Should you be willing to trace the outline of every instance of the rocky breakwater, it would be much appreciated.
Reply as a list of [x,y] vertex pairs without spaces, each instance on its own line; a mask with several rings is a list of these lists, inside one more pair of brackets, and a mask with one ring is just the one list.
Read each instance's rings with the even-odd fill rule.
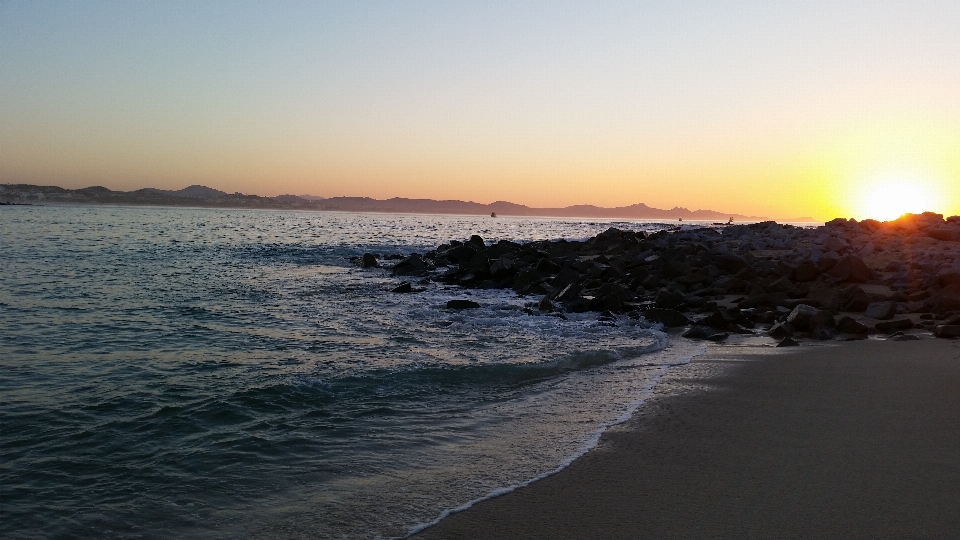
[[[584,241],[559,240],[518,243],[502,240],[490,245],[477,235],[466,241],[452,241],[426,253],[382,260],[370,253],[356,261],[364,267],[387,267],[398,277],[427,283],[434,281],[470,288],[508,288],[530,298],[527,314],[565,317],[567,313],[598,312],[600,318],[615,323],[619,317],[641,318],[681,330],[686,337],[719,341],[734,333],[771,335],[786,346],[801,340],[862,339],[873,333],[897,340],[917,339],[924,332],[947,338],[960,337],[960,217],[943,218],[940,214],[924,213],[886,222],[836,219],[819,227],[806,228],[767,222],[744,225],[704,227],[686,226],[650,233],[611,229]],[[405,281],[394,292],[420,291]]]

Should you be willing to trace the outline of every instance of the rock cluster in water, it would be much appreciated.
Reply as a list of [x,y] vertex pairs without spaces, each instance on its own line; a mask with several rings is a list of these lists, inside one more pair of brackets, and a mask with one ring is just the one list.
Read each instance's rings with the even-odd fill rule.
[[[790,346],[801,338],[822,340],[863,338],[872,333],[883,333],[896,340],[917,339],[917,329],[925,329],[940,337],[960,337],[960,217],[926,213],[886,222],[837,219],[813,229],[769,222],[711,227],[684,226],[649,234],[612,228],[585,241],[540,241],[521,244],[504,240],[488,245],[477,235],[464,242],[454,240],[427,253],[393,257],[393,275],[448,283],[470,288],[507,288],[538,299],[528,304],[528,313],[564,317],[564,313],[595,311],[613,322],[619,316],[639,317],[671,327],[685,327],[684,337],[721,341],[733,333],[765,333]],[[356,262],[365,267],[390,266],[369,253]],[[393,292],[417,292],[406,281]]]

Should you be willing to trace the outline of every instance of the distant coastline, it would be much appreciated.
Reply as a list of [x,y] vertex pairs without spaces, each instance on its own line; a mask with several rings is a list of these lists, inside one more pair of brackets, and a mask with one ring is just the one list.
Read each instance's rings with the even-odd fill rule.
[[[236,193],[231,194],[207,187],[196,185],[175,191],[146,188],[128,192],[111,190],[100,186],[72,190],[54,186],[42,186],[26,184],[0,184],[0,201],[12,203],[49,204],[107,204],[228,208],[290,209],[329,211],[482,215],[605,218],[682,220],[764,221],[766,217],[741,215],[711,210],[691,210],[681,207],[666,209],[653,208],[641,203],[621,207],[607,208],[590,205],[577,205],[560,208],[538,208],[502,201],[486,204],[467,201],[397,198],[382,200],[365,197],[343,197],[323,198],[307,195],[282,195],[275,197],[266,197]],[[815,221],[807,216],[788,221]]]

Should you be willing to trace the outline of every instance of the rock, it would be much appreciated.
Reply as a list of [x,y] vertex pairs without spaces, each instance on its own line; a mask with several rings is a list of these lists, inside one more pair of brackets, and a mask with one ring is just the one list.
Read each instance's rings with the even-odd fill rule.
[[716,333],[707,338],[706,339],[710,341],[719,342],[726,340],[729,336],[729,334],[727,333]]
[[879,331],[885,333],[892,333],[899,330],[905,330],[913,328],[915,323],[910,319],[900,319],[878,323],[874,327]]
[[665,289],[661,289],[656,297],[655,302],[656,307],[670,309],[676,308],[684,303],[685,298],[683,294],[678,292]]
[[873,302],[866,307],[865,314],[866,317],[882,320],[888,320],[893,318],[896,314],[896,304],[893,302]]
[[911,334],[905,334],[893,336],[888,339],[891,341],[907,341],[920,340],[919,336]]
[[796,267],[793,272],[793,279],[797,282],[807,282],[815,280],[820,273],[820,270],[814,262],[809,260],[805,260]]
[[646,309],[642,314],[647,321],[660,323],[667,327],[672,327],[685,326],[691,322],[683,313],[672,309],[654,308]]
[[831,268],[825,273],[839,281],[847,281],[859,283],[863,283],[874,279],[875,275],[873,271],[858,257],[852,255],[848,255],[840,260]]
[[831,236],[824,241],[823,246],[823,252],[835,252],[839,253],[850,245],[847,242],[841,239],[834,236]]
[[570,268],[562,268],[550,282],[551,286],[558,289],[562,289],[568,285],[581,282],[581,274]]
[[935,239],[943,241],[960,241],[960,230],[956,229],[939,228],[935,228],[927,231],[928,236]]
[[841,292],[841,298],[845,298],[842,303],[844,311],[859,312],[864,312],[871,302],[871,298],[861,288],[856,286],[853,286]]
[[869,327],[848,316],[843,316],[837,323],[836,328],[841,332],[849,334],[867,334],[869,331]]
[[811,338],[823,341],[830,340],[836,337],[837,333],[833,328],[826,326],[821,325],[814,328],[811,334]]
[[543,274],[556,274],[561,271],[561,266],[555,262],[549,259],[545,258],[540,261],[536,267],[537,271]]
[[714,259],[714,264],[719,268],[727,273],[734,274],[742,270],[748,266],[747,261],[742,257],[732,254],[718,254]]
[[547,297],[544,297],[538,304],[538,309],[543,312],[548,312],[555,311],[556,308],[552,301]]
[[520,291],[543,280],[542,276],[534,268],[526,268],[519,273],[513,287],[514,290]]
[[713,329],[707,326],[695,325],[681,335],[683,337],[693,339],[708,339],[716,333]]
[[801,331],[809,331],[813,328],[810,323],[812,318],[818,314],[820,310],[814,307],[804,304],[798,304],[791,312],[788,316],[786,322],[790,324],[793,327]]
[[785,323],[777,323],[772,326],[768,332],[768,335],[776,339],[781,339],[787,337],[793,336],[793,331],[789,324]]
[[[821,308],[829,310],[833,312],[839,311],[841,304],[841,296],[840,291],[832,288],[818,288],[816,289],[811,289],[807,295],[807,299],[818,304]],[[812,303],[808,303],[809,305],[813,305]]]
[[447,302],[446,307],[450,309],[472,309],[479,308],[480,304],[476,302],[469,300],[458,299],[454,299]]
[[939,338],[956,338],[960,337],[960,325],[937,325],[934,331],[934,335]]
[[368,253],[364,253],[361,260],[361,268],[367,268],[378,267],[379,263],[375,255]]
[[951,284],[956,285],[960,285],[960,272],[945,272],[937,275],[937,281],[941,287],[946,287]]
[[393,270],[394,275],[404,276],[409,275],[421,275],[427,270],[428,266],[427,264],[419,254],[412,254],[406,259],[398,263]]
[[790,337],[786,337],[780,341],[775,347],[782,347],[799,346],[799,343]]
[[412,292],[412,286],[410,282],[403,282],[395,288],[390,292],[397,293],[408,293]]
[[480,247],[484,247],[485,245],[483,238],[478,235],[472,235],[469,240],[469,243],[473,244]]

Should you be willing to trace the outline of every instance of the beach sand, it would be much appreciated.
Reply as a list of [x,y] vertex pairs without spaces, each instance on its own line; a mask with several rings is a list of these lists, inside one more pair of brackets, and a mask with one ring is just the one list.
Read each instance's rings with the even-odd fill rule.
[[927,339],[907,342],[865,341],[784,349],[719,345],[689,364],[671,371],[629,422],[606,432],[596,448],[557,474],[451,516],[416,536],[423,539],[514,539],[889,538],[960,538],[960,341]]

